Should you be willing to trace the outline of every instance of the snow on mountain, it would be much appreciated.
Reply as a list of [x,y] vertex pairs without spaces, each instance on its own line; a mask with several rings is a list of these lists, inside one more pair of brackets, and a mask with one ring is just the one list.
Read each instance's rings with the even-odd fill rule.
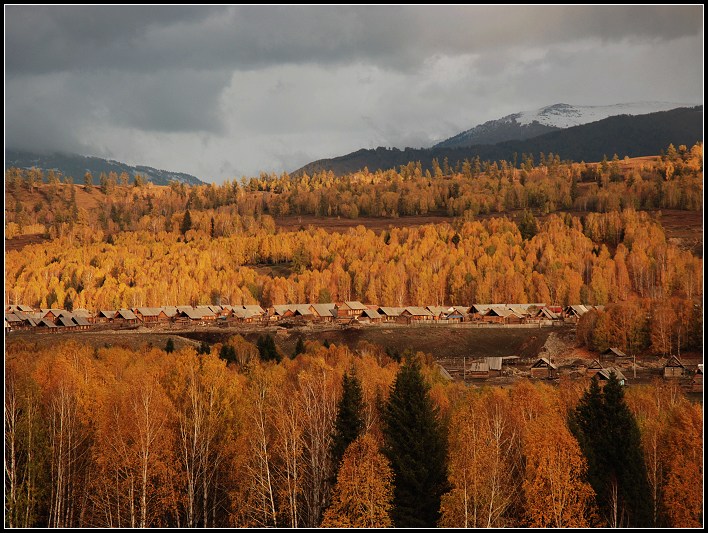
[[634,103],[626,103],[603,106],[577,106],[561,103],[548,106],[532,111],[523,112],[503,118],[502,120],[515,116],[518,124],[527,125],[536,121],[544,125],[563,129],[600,120],[617,115],[639,115],[662,111],[666,111],[681,107],[689,107],[696,104],[686,104],[667,102],[638,102]]
[[559,129],[563,129],[593,122],[617,115],[640,115],[669,110],[681,107],[691,107],[696,104],[687,104],[667,102],[637,102],[600,106],[578,106],[561,103],[555,104],[538,109],[511,114],[496,120],[491,120],[436,144],[434,148],[448,148],[468,146],[479,144],[491,144],[511,140],[524,140]]

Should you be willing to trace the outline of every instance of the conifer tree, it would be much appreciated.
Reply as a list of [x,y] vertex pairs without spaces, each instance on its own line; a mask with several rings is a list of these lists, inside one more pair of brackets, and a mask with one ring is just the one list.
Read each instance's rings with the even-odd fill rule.
[[338,406],[332,445],[332,456],[333,464],[338,468],[346,449],[361,433],[364,427],[363,412],[364,407],[362,387],[359,378],[353,373],[346,372],[343,376],[342,385],[343,391]]
[[624,392],[613,371],[602,391],[595,377],[571,416],[570,425],[588,461],[588,480],[595,491],[600,512],[610,527],[642,527],[651,524],[651,498],[646,469],[642,452],[639,428],[635,418],[624,401]]
[[389,460],[394,474],[394,506],[392,517],[396,527],[435,527],[439,518],[441,496],[447,489],[446,456],[446,439],[438,417],[437,409],[429,395],[429,388],[425,383],[421,371],[420,363],[414,358],[408,358],[399,371],[392,387],[389,399],[383,410],[384,453]]
[[165,350],[166,353],[171,353],[173,352],[175,348],[173,339],[170,336],[167,341],[166,343]]
[[192,229],[192,223],[191,214],[189,209],[188,208],[185,212],[180,228],[182,234],[185,235],[188,231]]
[[302,337],[298,337],[295,348],[293,357],[295,357],[300,354],[305,352],[305,348],[303,339]]
[[259,336],[257,343],[260,359],[263,361],[272,361],[279,362],[282,358],[275,345],[275,342],[273,338],[269,333],[264,336]]

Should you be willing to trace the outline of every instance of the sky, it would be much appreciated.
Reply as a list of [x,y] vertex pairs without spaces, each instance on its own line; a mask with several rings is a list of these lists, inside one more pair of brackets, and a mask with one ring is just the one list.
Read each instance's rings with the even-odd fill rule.
[[5,6],[5,148],[50,152],[72,152],[193,174],[205,181],[217,182],[267,172],[292,171],[311,161],[378,146],[425,147],[488,120],[556,103],[599,105],[644,101],[703,103],[703,6],[506,6],[393,7],[241,6],[202,7],[176,6]]

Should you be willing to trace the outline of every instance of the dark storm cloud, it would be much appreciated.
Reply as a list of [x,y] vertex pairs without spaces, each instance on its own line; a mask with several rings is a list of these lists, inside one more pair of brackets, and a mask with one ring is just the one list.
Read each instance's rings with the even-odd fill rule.
[[147,70],[182,67],[195,69],[250,68],[282,63],[322,62],[331,63],[361,60],[402,68],[417,64],[433,53],[472,53],[491,48],[519,45],[539,45],[591,37],[612,40],[631,38],[671,39],[696,33],[701,27],[701,7],[645,6],[621,7],[406,7],[227,7],[215,8],[185,7],[53,7],[9,6],[7,10],[6,44],[7,74],[93,69]]
[[219,178],[225,173],[291,170],[307,161],[376,145],[421,146],[504,114],[562,101],[578,104],[600,104],[652,99],[699,101],[702,94],[702,6],[607,6],[301,7],[9,6],[5,7],[6,147],[40,150],[62,150],[101,155]]

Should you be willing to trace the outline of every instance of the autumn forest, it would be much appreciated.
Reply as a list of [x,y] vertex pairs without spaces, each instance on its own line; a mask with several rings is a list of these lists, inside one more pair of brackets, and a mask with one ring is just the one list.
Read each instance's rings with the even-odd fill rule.
[[[48,347],[25,336],[8,343],[5,356],[5,525],[12,527],[437,527],[700,527],[702,523],[702,405],[688,400],[679,384],[660,380],[623,387],[614,373],[602,386],[595,379],[522,380],[505,387],[472,387],[445,378],[429,353],[395,352],[370,343],[356,350],[340,344],[307,340],[290,356],[264,338],[257,345],[236,334],[224,341],[192,347],[126,347],[117,342],[100,346],[60,339]],[[612,157],[593,163],[563,161],[555,154],[521,155],[513,161],[434,161],[430,172],[414,162],[389,171],[268,175],[203,186],[154,186],[138,176],[107,174],[70,177],[34,169],[7,169],[5,185],[5,301],[34,308],[111,309],[169,305],[322,303],[355,300],[385,306],[456,305],[545,302],[548,306],[598,305],[577,322],[577,344],[595,353],[615,346],[629,354],[659,356],[703,349],[702,246],[662,225],[662,210],[697,216],[703,209],[703,145],[670,147],[659,156],[633,159]],[[343,231],[330,225],[340,220],[355,221]]]

